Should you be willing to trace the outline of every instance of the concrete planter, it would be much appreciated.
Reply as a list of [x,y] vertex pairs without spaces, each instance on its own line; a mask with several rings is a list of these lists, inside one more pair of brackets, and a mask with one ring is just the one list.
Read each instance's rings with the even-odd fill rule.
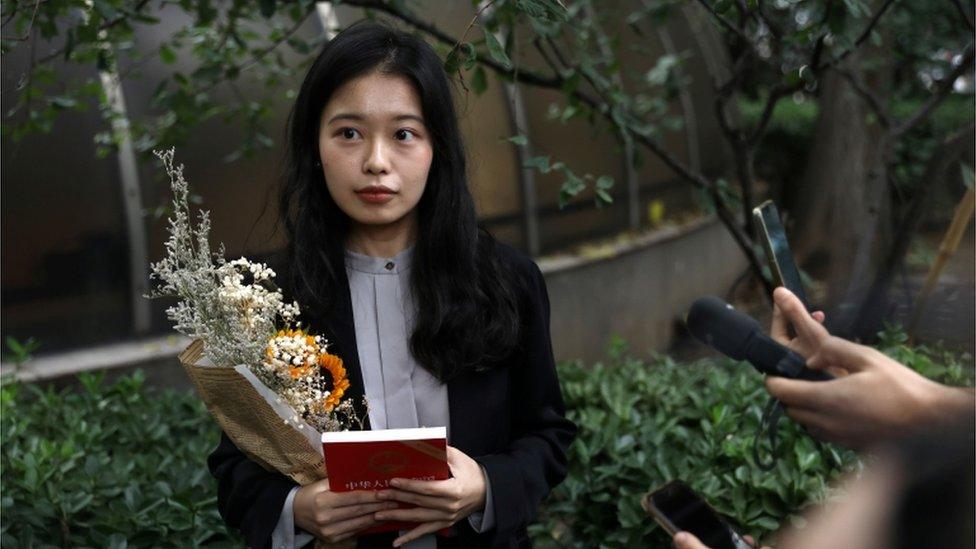
[[[746,262],[725,229],[713,218],[704,218],[682,227],[670,227],[640,236],[627,243],[603,247],[596,253],[540,258],[538,263],[545,276],[550,296],[553,348],[557,360],[581,359],[595,361],[603,358],[606,345],[611,335],[618,335],[630,342],[632,350],[641,355],[666,348],[672,339],[675,321],[681,317],[695,298],[707,294],[724,294],[746,267]],[[40,357],[24,365],[17,374],[23,381],[53,381],[70,384],[71,376],[83,371],[108,370],[111,377],[140,368],[145,369],[148,383],[158,386],[189,389],[190,385],[176,358],[189,342],[182,335],[157,338],[96,347]],[[2,364],[3,374],[13,373],[12,365]]]

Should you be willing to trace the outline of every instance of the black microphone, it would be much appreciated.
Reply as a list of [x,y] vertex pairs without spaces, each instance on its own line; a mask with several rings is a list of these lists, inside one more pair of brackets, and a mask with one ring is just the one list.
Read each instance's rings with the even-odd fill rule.
[[808,368],[803,358],[764,334],[755,319],[735,309],[720,298],[709,296],[700,298],[694,302],[687,316],[687,325],[691,334],[701,342],[736,360],[747,360],[759,371],[766,374],[812,381],[826,381],[834,378],[825,372]]

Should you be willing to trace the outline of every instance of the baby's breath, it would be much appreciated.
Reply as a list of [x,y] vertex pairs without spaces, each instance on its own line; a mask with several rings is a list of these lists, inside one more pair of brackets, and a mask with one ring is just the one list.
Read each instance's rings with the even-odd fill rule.
[[173,214],[169,221],[169,237],[165,244],[166,256],[158,262],[151,264],[150,278],[158,282],[147,297],[174,297],[179,301],[165,311],[177,330],[191,338],[204,341],[204,353],[218,367],[244,364],[297,413],[287,422],[298,426],[303,420],[322,432],[340,430],[360,421],[356,416],[351,403],[342,397],[349,385],[341,359],[328,353],[328,342],[323,338],[298,329],[300,310],[298,302],[286,302],[274,282],[276,273],[266,265],[241,258],[229,262],[225,260],[223,245],[215,252],[211,251],[209,241],[210,224],[209,212],[201,211],[194,226],[188,202],[188,184],[183,175],[183,165],[174,165],[174,150],[156,151],[169,177],[173,195]]

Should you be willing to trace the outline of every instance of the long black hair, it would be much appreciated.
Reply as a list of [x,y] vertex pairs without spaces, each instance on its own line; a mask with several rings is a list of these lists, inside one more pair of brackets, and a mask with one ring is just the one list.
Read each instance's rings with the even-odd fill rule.
[[490,367],[512,354],[519,338],[520,316],[514,274],[501,259],[495,240],[478,226],[472,197],[468,189],[464,149],[448,80],[437,54],[423,40],[401,31],[373,22],[361,22],[346,28],[326,44],[305,77],[290,116],[279,212],[289,240],[286,254],[288,285],[303,307],[322,312],[335,305],[337,292],[346,291],[344,254],[350,221],[329,194],[319,161],[318,136],[321,115],[331,95],[346,82],[375,71],[407,78],[419,93],[426,127],[432,140],[433,157],[425,190],[417,206],[418,230],[410,282],[418,310],[410,342],[411,350],[418,362],[443,382],[466,370]]

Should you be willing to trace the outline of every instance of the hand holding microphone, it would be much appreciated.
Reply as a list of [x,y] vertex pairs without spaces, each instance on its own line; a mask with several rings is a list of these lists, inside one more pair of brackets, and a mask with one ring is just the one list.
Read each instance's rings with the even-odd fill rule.
[[812,381],[824,381],[832,379],[832,376],[822,371],[807,368],[805,358],[766,335],[762,331],[757,321],[716,297],[704,297],[695,301],[688,314],[687,323],[690,332],[699,340],[733,359],[749,361],[756,369],[765,374]]
[[822,438],[851,447],[863,447],[953,418],[959,414],[972,414],[976,403],[972,389],[953,388],[931,381],[873,348],[858,344],[830,335],[824,327],[808,313],[799,299],[785,288],[778,288],[774,293],[775,309],[772,333],[778,338],[786,339],[787,324],[792,325],[797,335],[790,343],[791,347],[807,358],[807,365],[812,369],[843,374],[830,383],[818,384],[795,380],[770,377],[765,381],[767,390],[787,406],[786,413]]

